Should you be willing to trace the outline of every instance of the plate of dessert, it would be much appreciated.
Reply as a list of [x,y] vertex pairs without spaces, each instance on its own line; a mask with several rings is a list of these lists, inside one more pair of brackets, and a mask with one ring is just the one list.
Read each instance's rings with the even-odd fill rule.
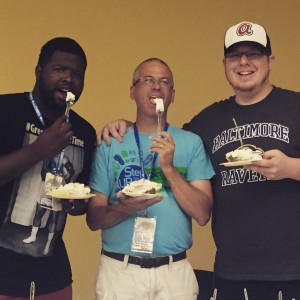
[[161,195],[159,192],[163,184],[154,182],[146,179],[140,179],[136,181],[134,181],[124,187],[121,191],[123,193],[128,196],[133,197],[146,196],[146,198],[150,199]]
[[245,144],[236,149],[236,150],[228,152],[225,157],[227,161],[227,162],[222,163],[219,165],[223,165],[227,167],[237,166],[241,166],[251,164],[256,161],[261,160],[264,152],[262,149],[250,144]]
[[59,187],[52,190],[47,194],[55,198],[66,199],[87,199],[92,197],[96,195],[91,193],[91,189],[83,184],[75,182],[73,183],[67,183],[69,184],[59,186]]

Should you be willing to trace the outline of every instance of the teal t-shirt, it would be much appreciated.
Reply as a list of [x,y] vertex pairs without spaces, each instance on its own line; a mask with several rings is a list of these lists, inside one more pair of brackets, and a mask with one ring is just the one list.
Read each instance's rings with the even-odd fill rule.
[[[162,188],[163,200],[147,209],[147,217],[156,217],[156,227],[153,251],[152,256],[161,256],[179,253],[192,247],[192,226],[191,219],[181,208],[178,204],[159,165],[159,155],[152,167],[154,153],[150,153],[150,146],[153,142],[148,138],[158,133],[144,134],[139,132],[140,146],[140,153],[136,142],[133,129],[128,128],[125,135],[122,143],[118,143],[116,140],[112,139],[112,143],[109,147],[104,143],[96,149],[91,172],[90,187],[108,196],[109,198],[109,205],[115,205],[120,202],[116,197],[116,193],[121,190],[128,184],[133,181],[143,178],[141,164],[142,159],[147,175],[152,169],[151,176],[151,181],[162,183]],[[170,125],[167,132],[171,134],[175,144],[175,150],[173,164],[180,173],[187,181],[200,180],[209,180],[214,174],[212,166],[203,146],[201,139],[196,135]],[[102,230],[102,246],[107,251],[139,256],[149,256],[149,254],[132,252],[131,249],[135,218],[144,215],[146,211],[141,211],[133,214],[126,219],[111,227]]]

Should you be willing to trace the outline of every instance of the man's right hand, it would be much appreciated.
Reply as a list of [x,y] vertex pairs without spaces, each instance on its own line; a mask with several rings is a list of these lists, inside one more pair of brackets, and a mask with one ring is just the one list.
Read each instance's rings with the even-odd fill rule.
[[126,131],[126,128],[132,124],[132,122],[123,119],[119,119],[110,122],[105,125],[100,133],[97,134],[97,145],[101,145],[102,140],[104,140],[108,146],[109,144],[110,146],[111,142],[110,136],[113,136],[117,141],[121,143],[123,141],[123,137]]
[[63,114],[48,128],[44,130],[36,140],[32,143],[0,157],[0,186],[21,175],[32,167],[32,166],[46,158],[53,157],[60,153],[65,147],[67,147],[73,134],[70,124],[66,122],[66,118]]
[[36,155],[42,159],[55,156],[60,153],[63,149],[67,147],[74,133],[73,132],[70,123],[66,122],[66,117],[67,116],[63,115],[57,119],[50,127],[44,130],[36,140],[32,143],[31,148]]

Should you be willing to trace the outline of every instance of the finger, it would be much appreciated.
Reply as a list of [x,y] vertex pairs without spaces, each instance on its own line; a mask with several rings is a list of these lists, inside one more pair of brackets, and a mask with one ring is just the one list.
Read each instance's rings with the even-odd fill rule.
[[127,127],[127,126],[126,122],[123,122],[119,123],[119,134],[122,139],[125,134]]
[[102,139],[102,133],[101,132],[97,134],[96,137],[96,145],[99,146],[101,145]]
[[161,143],[155,143],[150,146],[150,151],[154,152],[158,152],[158,153],[164,149],[164,145]]
[[159,136],[160,136],[167,140],[167,141],[172,140],[172,137],[168,132],[162,131],[160,133],[159,131]]
[[67,119],[68,118],[64,115],[61,115],[60,117],[56,119],[56,120],[51,127],[53,126],[54,127],[60,128],[67,124],[68,124]]
[[62,123],[61,124],[66,122],[67,120],[67,116],[63,114],[58,118],[57,118],[56,122],[58,123]]
[[[108,132],[105,137],[108,137],[109,138],[109,142],[111,143],[110,139],[110,135],[114,137],[120,144],[123,140],[122,136],[120,134],[120,130],[118,126],[118,128],[114,127],[109,127],[108,130]],[[105,140],[106,142],[106,139]]]
[[269,151],[268,151],[263,154],[263,158],[266,159],[270,159],[275,156],[276,152],[276,151],[271,150]]

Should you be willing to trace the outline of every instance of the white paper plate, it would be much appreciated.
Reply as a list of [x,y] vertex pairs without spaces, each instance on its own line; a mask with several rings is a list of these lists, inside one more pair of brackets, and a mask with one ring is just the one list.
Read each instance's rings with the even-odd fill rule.
[[155,198],[153,197],[163,196],[159,193],[152,194],[146,193],[140,193],[128,192],[124,192],[120,191],[123,193],[127,196],[133,197],[137,197],[144,196],[148,199]]
[[254,162],[259,161],[257,160],[245,160],[243,161],[226,162],[219,164],[227,167],[240,166],[242,166],[252,164]]
[[51,191],[47,194],[47,195],[51,196],[55,198],[64,199],[87,199],[92,197],[96,195],[91,193],[80,195],[81,194],[76,195],[68,193],[64,193],[58,192],[55,190]]

